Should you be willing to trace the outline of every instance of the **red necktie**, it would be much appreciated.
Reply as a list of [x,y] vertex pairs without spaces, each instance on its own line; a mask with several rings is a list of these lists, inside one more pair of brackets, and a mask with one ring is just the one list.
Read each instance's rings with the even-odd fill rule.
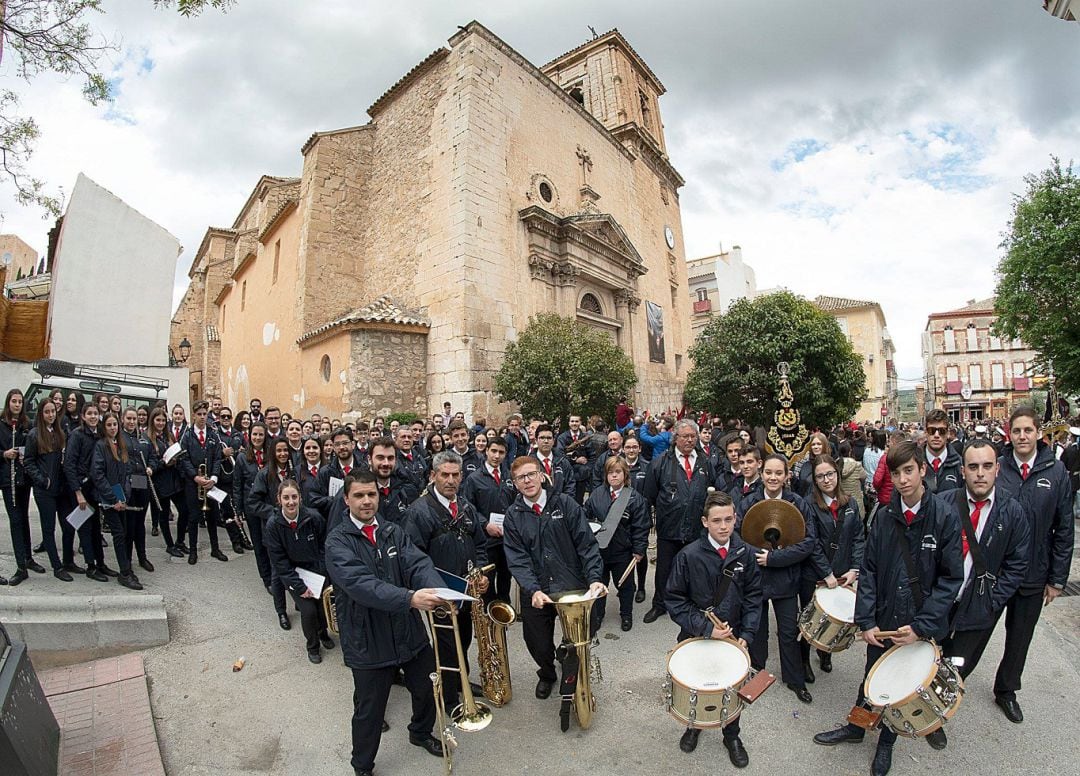
[[1030,465],[1024,462],[1021,466],[1021,471],[1022,479],[1026,481],[1030,473]]
[[932,467],[936,474],[938,472],[941,464],[940,458],[935,458],[932,463]]
[[256,461],[258,468],[262,468],[263,464],[263,453],[260,451],[256,451],[255,454]]
[[719,555],[722,560],[726,560],[727,555],[728,551],[726,547],[721,547],[717,550]]
[[372,524],[370,525],[366,525],[361,528],[363,534],[373,546],[376,544],[375,539],[375,534],[376,526]]
[[343,473],[347,476],[348,476],[352,468],[348,466],[344,466],[346,467],[343,467]]
[[749,493],[750,489],[751,486],[747,484],[744,484],[742,488],[742,494],[745,495]]
[[910,526],[916,516],[914,512],[910,510],[905,510],[904,515],[908,526]]
[[615,491],[611,491],[610,498],[611,496],[611,501],[613,502],[617,499],[617,495]]
[[[974,510],[969,514],[973,529],[977,531],[979,523],[981,510],[988,502],[988,500],[976,501],[971,501],[969,498],[969,502],[974,504]],[[963,557],[967,557],[969,550],[969,542],[966,532],[962,532],[962,553]]]
[[380,487],[379,489],[382,497],[388,497],[390,493],[390,488],[388,487]]
[[501,485],[501,480],[498,469],[492,470],[492,475],[497,485]]
[[542,507],[537,503],[533,505],[533,510],[537,515],[541,515],[542,513]]
[[456,520],[458,513],[458,506],[456,501],[454,501],[449,503],[449,511],[451,515],[452,519]]
[[550,476],[552,472],[551,464],[550,463],[550,459],[544,459],[543,463],[546,473]]
[[289,520],[289,525],[290,529],[295,531],[297,526],[297,521]]
[[411,453],[407,453],[406,455],[405,453],[405,458],[410,462],[412,462],[413,458],[412,454]]
[[684,464],[684,468],[686,475],[688,481],[692,480],[693,473],[689,457],[687,456],[683,456]]
[[287,469],[281,469],[279,472],[279,480],[283,480],[287,478],[288,474],[288,473]]
[[199,440],[200,446],[205,446],[205,437],[203,429],[198,429]]
[[832,516],[834,523],[838,521],[839,505],[838,501],[834,499],[834,500],[829,506]]
[[312,466],[311,469],[311,473],[313,477],[316,477],[318,473],[318,469],[316,466]]

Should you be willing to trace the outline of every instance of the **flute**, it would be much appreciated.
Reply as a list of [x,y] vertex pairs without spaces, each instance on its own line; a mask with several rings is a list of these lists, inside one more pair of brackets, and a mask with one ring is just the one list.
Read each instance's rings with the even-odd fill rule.
[[12,445],[11,449],[15,453],[10,460],[10,485],[12,500],[12,504],[16,503],[16,460],[18,456],[16,444],[16,423],[13,421],[11,425],[12,429]]

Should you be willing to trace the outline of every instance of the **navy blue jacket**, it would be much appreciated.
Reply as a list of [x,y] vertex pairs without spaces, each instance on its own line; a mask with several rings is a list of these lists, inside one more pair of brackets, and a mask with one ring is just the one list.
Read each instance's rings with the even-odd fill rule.
[[221,443],[216,433],[208,426],[204,429],[205,435],[205,445],[200,445],[198,434],[194,427],[189,425],[183,432],[179,441],[182,453],[178,458],[177,463],[184,486],[194,488],[194,478],[198,473],[200,465],[206,464],[206,477],[220,477],[221,449]]
[[714,626],[702,611],[713,607],[713,601],[725,573],[731,577],[727,592],[713,610],[716,616],[731,627],[736,638],[743,638],[748,645],[753,642],[758,630],[762,607],[762,575],[751,548],[734,533],[730,540],[726,559],[722,560],[706,535],[685,547],[674,558],[665,593],[665,605],[670,616],[680,627],[679,640],[711,634]]
[[[575,467],[564,455],[554,450],[551,455],[552,472],[551,473],[552,483],[548,490],[555,493],[563,493],[573,496],[575,492]],[[535,452],[528,454],[540,462],[539,453]],[[541,461],[540,466],[541,472],[546,472]]]
[[588,588],[591,583],[602,581],[603,566],[598,545],[581,508],[570,496],[549,491],[542,514],[536,515],[520,495],[509,507],[504,524],[504,548],[509,569],[521,588],[525,606],[536,591],[541,590],[552,597],[560,593]]
[[[804,520],[806,531],[803,541],[774,550],[770,548],[758,548],[748,544],[754,554],[763,549],[768,549],[767,565],[762,569],[763,596],[766,600],[786,598],[798,595],[803,565],[814,553],[818,540],[816,526],[803,499],[786,488],[781,495],[782,499],[791,503],[798,509]],[[751,493],[743,503],[743,509],[738,512],[736,530],[741,537],[742,522],[746,512],[751,507],[765,498],[763,489]]]
[[325,565],[334,589],[336,610],[344,661],[349,668],[370,669],[406,664],[430,646],[427,631],[419,611],[410,608],[411,594],[416,589],[442,587],[444,582],[429,558],[413,544],[402,527],[380,520],[374,547],[347,516],[327,536],[325,546]]
[[147,445],[149,465],[153,472],[152,480],[159,499],[163,499],[175,495],[183,489],[174,458],[173,465],[167,465],[162,457],[170,445],[164,435],[155,443],[148,440]]
[[[879,509],[866,542],[856,598],[855,621],[861,631],[876,627],[888,631],[909,624],[920,637],[941,640],[948,634],[948,615],[963,579],[959,517],[952,505],[925,490],[918,514],[909,527],[906,522],[898,491],[894,493],[889,504]],[[917,570],[923,594],[923,605],[917,610],[898,540],[906,541]]]
[[81,424],[69,435],[63,460],[63,466],[67,482],[68,489],[73,493],[77,490],[81,491],[87,500],[94,500],[94,487],[90,479],[90,466],[94,447],[100,437],[89,432]]
[[688,543],[699,537],[703,530],[701,520],[709,487],[715,482],[716,476],[711,464],[699,450],[695,463],[692,478],[689,482],[675,449],[671,448],[653,459],[649,466],[645,482],[645,496],[655,510],[657,536],[662,539]]
[[260,471],[256,461],[248,459],[246,450],[238,453],[236,459],[236,466],[233,473],[231,487],[233,508],[236,513],[246,516],[255,515],[255,510],[249,506],[249,497],[256,478]]
[[459,497],[457,519],[453,520],[448,509],[444,508],[430,489],[427,494],[413,502],[407,511],[402,523],[413,543],[430,557],[436,568],[462,577],[468,573],[470,566],[481,567],[487,563],[486,538],[482,521],[471,504]]
[[1074,539],[1074,522],[1071,511],[1071,491],[1068,473],[1063,464],[1055,458],[1052,450],[1040,441],[1028,479],[1024,480],[1016,464],[1011,444],[1006,446],[999,460],[1000,468],[997,484],[1014,494],[1027,513],[1030,527],[1029,560],[1026,576],[1020,587],[1021,592],[1040,592],[1046,584],[1064,586],[1068,579],[1072,559]]
[[64,483],[64,475],[62,465],[63,450],[59,449],[49,453],[40,452],[37,437],[37,428],[30,430],[26,439],[24,461],[24,469],[32,485],[35,495],[47,495],[55,499],[59,497]]
[[[605,562],[618,564],[630,562],[631,555],[636,554],[646,557],[649,531],[651,527],[648,503],[642,495],[631,488],[630,499],[624,512],[607,547],[600,551]],[[603,524],[612,503],[609,487],[596,487],[583,505],[587,520]]]
[[[819,507],[811,497],[804,500],[807,508],[806,514],[814,524],[817,536],[815,551],[803,566],[802,580],[816,582],[825,579],[830,573],[838,577],[852,569],[858,570],[862,564],[864,545],[864,526],[854,499],[849,499],[847,505],[839,510],[839,519],[834,522],[830,509]],[[829,546],[837,523],[841,525],[835,548]]]
[[[20,447],[25,447],[29,427],[25,422],[17,423],[13,432],[12,426],[6,423],[0,422],[0,451],[6,451]],[[0,488],[10,489],[11,483],[12,464],[9,460],[0,458]],[[25,484],[24,463],[17,456],[14,460],[15,482],[17,488]]]
[[759,498],[763,496],[764,488],[763,480],[760,476],[751,484],[748,491],[744,494],[745,480],[744,475],[739,475],[734,480],[729,488],[728,492],[731,497],[737,513],[741,515],[749,508],[751,499]]
[[[346,475],[339,459],[335,456],[318,471],[318,476],[311,492],[311,506],[319,510],[324,516],[329,516],[333,500],[343,500],[343,497],[339,491],[332,499],[329,495],[330,480],[334,478],[344,481]],[[348,462],[350,473],[362,471],[355,463],[355,456]]]
[[[516,491],[512,484],[509,471],[504,464],[500,469],[500,483],[496,483],[492,475],[487,472],[486,465],[464,482],[459,492],[459,497],[469,502],[476,510],[486,529],[492,513],[505,515],[510,505],[516,497]],[[502,537],[487,535],[487,547],[502,546]]]
[[123,491],[125,504],[129,501],[131,492],[130,479],[131,468],[130,459],[132,451],[128,450],[129,461],[115,459],[110,448],[111,443],[103,437],[97,441],[92,452],[90,474],[98,501],[103,508],[112,506],[119,500],[114,492],[114,486],[119,484]]
[[297,516],[297,528],[291,529],[279,506],[267,521],[263,534],[263,542],[275,574],[289,589],[299,595],[308,588],[296,572],[297,567],[325,576],[326,572],[324,561],[325,521],[317,511],[302,506]]
[[924,480],[926,487],[933,493],[942,494],[949,490],[966,487],[964,486],[962,457],[952,447],[947,446],[945,459],[936,473],[929,462],[931,455],[929,449],[925,450],[926,474]]
[[[391,475],[389,482],[389,490],[388,494],[383,494],[380,486],[380,495],[378,513],[378,521],[383,522],[401,523],[409,506],[419,497],[420,490],[411,479],[395,470]],[[339,498],[331,499],[328,517],[328,532],[333,530],[346,515],[347,509],[343,494],[339,494]]]
[[[970,578],[963,591],[950,629],[957,631],[992,629],[1006,603],[1019,588],[1027,570],[1030,535],[1028,520],[1023,508],[1005,489],[996,486],[992,508],[989,514],[979,517],[983,527],[979,542],[986,571],[996,579],[980,584],[973,565]],[[959,513],[968,497],[966,488],[948,490],[942,497]]]

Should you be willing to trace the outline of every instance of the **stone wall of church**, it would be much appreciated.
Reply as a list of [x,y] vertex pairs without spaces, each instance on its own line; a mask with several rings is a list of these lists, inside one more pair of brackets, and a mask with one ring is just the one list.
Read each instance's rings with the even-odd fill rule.
[[427,413],[426,388],[427,336],[423,334],[388,330],[362,329],[351,333],[351,349],[348,367],[347,383],[350,391],[345,405],[352,413],[350,417],[370,418],[393,412],[413,411],[423,415]]

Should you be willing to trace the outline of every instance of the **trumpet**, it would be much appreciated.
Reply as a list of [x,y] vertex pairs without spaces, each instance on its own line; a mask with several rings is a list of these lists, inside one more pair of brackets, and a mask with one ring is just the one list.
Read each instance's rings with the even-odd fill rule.
[[[204,486],[199,486],[197,495],[201,505],[201,509],[204,514],[210,511],[208,500],[208,487]],[[207,476],[207,467],[205,463],[199,465],[198,473],[200,477],[205,479]]]
[[[440,737],[442,743],[445,774],[451,776],[453,751],[457,744],[453,731],[454,727],[465,732],[475,732],[483,729],[489,725],[493,717],[490,707],[476,701],[472,693],[465,667],[466,661],[458,628],[457,611],[451,604],[447,609],[441,608],[427,614],[433,645],[435,660],[435,670],[430,676],[433,685]],[[452,629],[457,656],[458,667],[442,666],[436,628]],[[455,672],[459,674],[462,702],[448,713],[443,698],[443,672]],[[450,623],[437,622],[441,615],[444,620],[448,609]]]

